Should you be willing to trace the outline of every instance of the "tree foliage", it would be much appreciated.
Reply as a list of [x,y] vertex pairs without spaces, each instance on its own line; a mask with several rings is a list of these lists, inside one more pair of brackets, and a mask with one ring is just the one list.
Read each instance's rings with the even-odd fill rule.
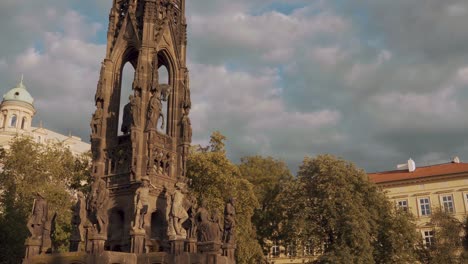
[[422,255],[422,259],[423,263],[445,263],[450,264],[467,263],[465,250],[463,246],[463,241],[461,236],[463,233],[465,228],[464,224],[457,219],[452,215],[438,208],[439,209],[434,210],[431,216],[430,224],[434,229],[434,239],[435,243],[429,246],[426,246]]
[[55,144],[43,145],[37,143],[26,137],[22,137],[12,140],[9,151],[4,151],[0,157],[0,162],[3,167],[0,176],[0,186],[1,190],[0,203],[0,263],[20,263],[24,253],[24,243],[29,234],[26,224],[32,208],[35,192],[39,192],[48,200],[49,214],[58,213],[56,221],[56,230],[52,239],[55,250],[60,251],[67,249],[70,230],[71,207],[73,190],[83,188],[81,182],[86,181],[89,174],[89,160],[87,156],[74,157],[69,150],[61,145]]
[[259,206],[255,211],[252,222],[256,228],[258,239],[264,250],[267,242],[281,240],[285,239],[281,231],[281,227],[287,220],[284,213],[281,193],[285,191],[284,188],[288,186],[293,179],[293,177],[285,162],[269,157],[253,156],[243,157],[239,166],[242,177],[253,184],[255,194],[259,202]]
[[329,155],[322,155],[315,158],[305,158],[299,170],[296,193],[302,193],[301,197],[296,197],[300,200],[301,207],[294,207],[298,216],[303,218],[303,236],[308,237],[316,244],[324,246],[323,253],[315,263],[414,263],[418,259],[414,246],[418,239],[414,225],[408,215],[395,209],[382,192],[373,184],[368,181],[366,172],[356,168],[353,164]]
[[191,190],[200,202],[203,200],[209,209],[222,213],[226,202],[231,197],[236,198],[236,217],[237,223],[236,227],[237,243],[236,257],[239,264],[248,263],[258,263],[263,257],[261,249],[256,239],[255,231],[251,223],[251,218],[254,213],[254,209],[258,207],[258,202],[255,196],[252,184],[246,180],[242,178],[239,168],[226,157],[224,146],[225,137],[218,132],[212,135],[209,147],[210,151],[195,151],[189,156],[187,164],[187,175],[191,180]]

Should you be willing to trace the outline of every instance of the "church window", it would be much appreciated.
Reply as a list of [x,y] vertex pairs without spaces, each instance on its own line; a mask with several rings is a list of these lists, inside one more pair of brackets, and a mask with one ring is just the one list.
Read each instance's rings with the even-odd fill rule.
[[11,118],[10,127],[16,127],[17,121],[17,116],[15,115],[14,114]]
[[21,127],[21,129],[25,129],[26,127],[26,122],[27,120],[25,116],[22,120]]

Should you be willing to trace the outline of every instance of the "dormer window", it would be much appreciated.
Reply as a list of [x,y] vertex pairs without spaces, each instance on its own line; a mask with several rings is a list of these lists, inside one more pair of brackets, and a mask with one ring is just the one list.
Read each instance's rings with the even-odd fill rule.
[[19,92],[15,92],[14,96],[15,94],[15,96],[19,96]]

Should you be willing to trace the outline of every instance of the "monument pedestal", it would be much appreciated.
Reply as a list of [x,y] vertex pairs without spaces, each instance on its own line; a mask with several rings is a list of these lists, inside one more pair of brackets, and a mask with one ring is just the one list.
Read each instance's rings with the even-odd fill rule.
[[192,253],[197,253],[197,240],[195,239],[187,239],[185,242],[185,252]]
[[34,256],[39,255],[41,252],[41,247],[42,243],[41,239],[33,238],[28,238],[25,243],[26,248],[26,252],[25,257],[27,259]]
[[232,244],[223,244],[222,248],[223,254],[223,256],[225,256],[229,258],[230,259],[235,259],[235,252],[236,246]]
[[91,248],[91,253],[94,254],[98,254],[104,252],[104,246],[107,239],[107,235],[97,234],[90,236]]
[[198,252],[201,253],[219,254],[221,251],[221,245],[223,245],[219,242],[214,241],[210,242],[198,242],[197,245]]
[[170,242],[171,250],[171,254],[178,255],[179,255],[185,252],[184,251],[185,240],[181,239],[176,239],[178,240],[171,240]]
[[134,253],[138,254],[145,253],[145,241],[146,233],[144,229],[132,229],[130,233],[131,239],[131,253]]

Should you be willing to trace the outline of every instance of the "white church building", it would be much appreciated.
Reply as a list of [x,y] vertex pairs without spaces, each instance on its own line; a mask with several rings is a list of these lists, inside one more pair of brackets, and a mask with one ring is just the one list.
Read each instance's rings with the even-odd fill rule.
[[20,83],[15,87],[3,95],[3,99],[0,105],[0,146],[7,150],[11,141],[16,135],[23,135],[32,137],[36,142],[44,144],[53,143],[63,143],[75,156],[89,151],[91,148],[90,144],[83,141],[78,137],[70,135],[64,135],[42,127],[42,125],[33,128],[32,123],[36,110],[34,106],[34,99],[28,91],[23,83],[23,77]]

